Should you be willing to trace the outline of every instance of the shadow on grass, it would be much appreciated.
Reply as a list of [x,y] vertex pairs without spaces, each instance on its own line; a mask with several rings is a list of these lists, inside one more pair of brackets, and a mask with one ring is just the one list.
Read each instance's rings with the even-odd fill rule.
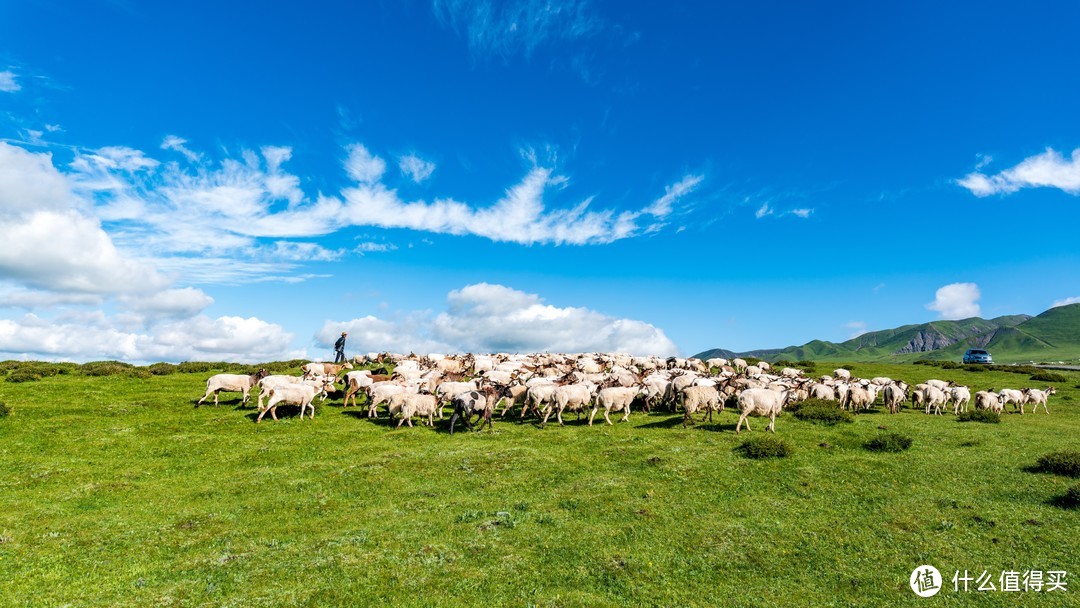
[[651,422],[646,423],[638,426],[638,428],[674,428],[682,425],[683,421],[683,416],[678,414],[672,415],[665,415],[665,418]]

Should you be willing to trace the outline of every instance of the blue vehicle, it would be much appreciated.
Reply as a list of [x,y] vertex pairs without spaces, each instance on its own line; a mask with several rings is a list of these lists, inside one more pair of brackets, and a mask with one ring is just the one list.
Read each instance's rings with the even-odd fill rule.
[[979,349],[968,349],[963,356],[963,364],[992,364],[992,357],[988,351]]

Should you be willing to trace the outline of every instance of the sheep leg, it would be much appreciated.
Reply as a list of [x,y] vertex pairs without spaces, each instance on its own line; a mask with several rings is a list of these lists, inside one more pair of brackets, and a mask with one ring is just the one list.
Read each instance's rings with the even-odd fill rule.
[[548,408],[544,410],[544,416],[540,426],[542,428],[546,427],[546,423],[549,417],[551,412],[551,408]]
[[[591,411],[588,418],[588,426],[592,426],[593,420],[598,410],[598,406],[594,406],[594,407]],[[606,411],[605,413],[605,418],[606,416]]]
[[631,411],[629,406],[628,405],[625,409],[624,414],[620,422],[624,422],[627,421]]
[[767,429],[768,430],[774,433],[775,433],[775,422],[776,414],[774,411],[770,416],[770,423]]
[[558,408],[557,411],[557,419],[559,423],[560,426],[564,426],[564,423],[561,414],[563,412],[563,408]]
[[609,411],[605,410],[604,415],[607,425],[613,425],[609,417],[608,412]]

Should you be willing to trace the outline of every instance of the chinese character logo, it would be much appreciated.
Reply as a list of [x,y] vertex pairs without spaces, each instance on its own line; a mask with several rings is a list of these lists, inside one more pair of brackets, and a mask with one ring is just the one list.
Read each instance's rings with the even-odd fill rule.
[[931,565],[923,565],[915,569],[911,574],[909,581],[910,587],[915,594],[921,597],[931,597],[937,594],[941,589],[942,581],[942,577],[939,571]]

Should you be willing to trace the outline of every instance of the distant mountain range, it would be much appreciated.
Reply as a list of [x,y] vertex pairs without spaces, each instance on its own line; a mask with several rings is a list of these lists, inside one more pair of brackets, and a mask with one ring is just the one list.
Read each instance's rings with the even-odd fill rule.
[[777,349],[765,349],[738,353],[719,348],[705,351],[694,356],[702,359],[713,358],[753,357],[771,361],[784,360],[908,362],[921,359],[960,360],[967,348],[983,348],[989,351],[996,363],[1069,360],[1080,359],[1080,303],[1050,309],[1037,316],[1011,315],[990,319],[972,318],[955,321],[938,321],[866,333],[841,343],[815,340],[803,345]]

